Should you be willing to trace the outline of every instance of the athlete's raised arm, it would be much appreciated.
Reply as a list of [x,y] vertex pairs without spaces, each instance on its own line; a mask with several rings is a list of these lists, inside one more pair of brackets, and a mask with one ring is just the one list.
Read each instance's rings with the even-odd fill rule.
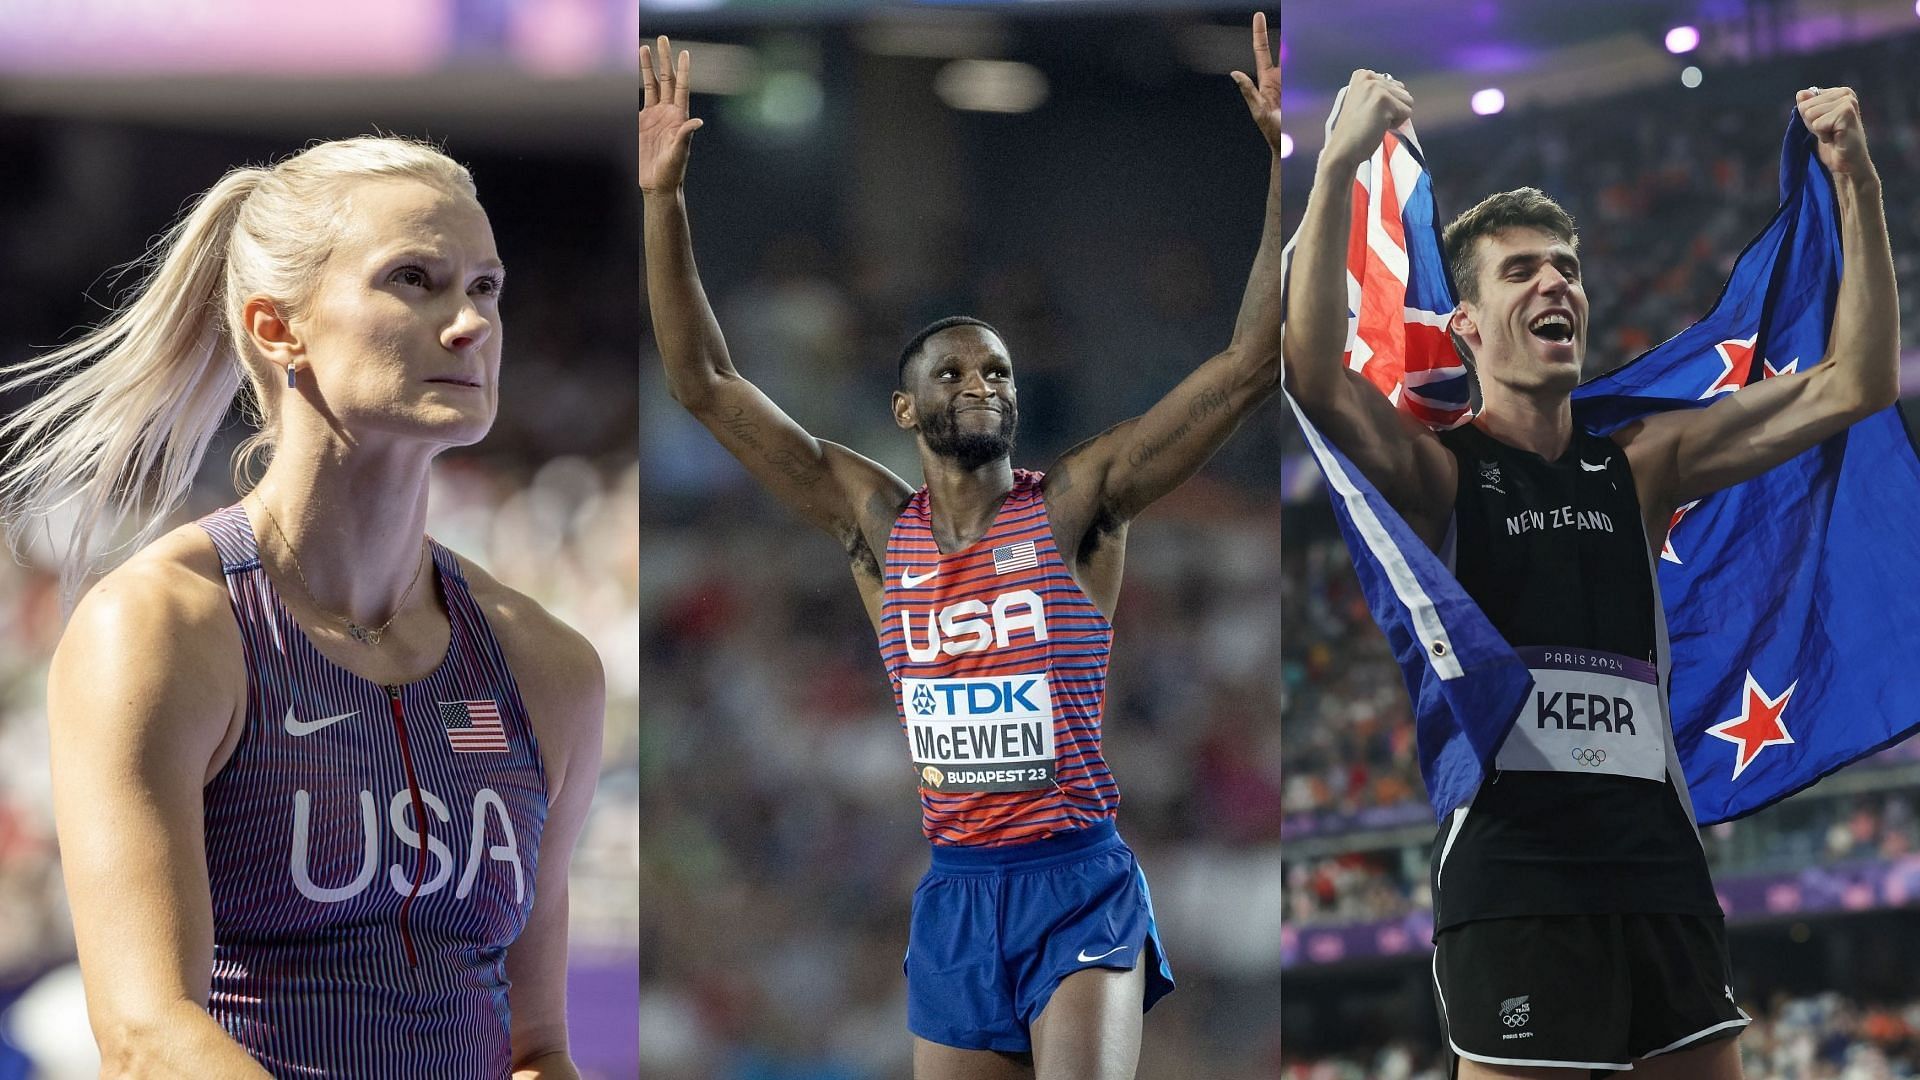
[[700,420],[761,484],[810,523],[826,531],[854,552],[863,526],[884,528],[878,506],[897,510],[911,492],[906,484],[883,467],[841,446],[812,437],[735,369],[695,267],[683,189],[691,136],[704,122],[688,115],[692,57],[684,50],[673,67],[668,39],[660,37],[657,58],[644,46],[640,51],[643,106],[639,114],[639,180],[643,193],[647,291],[655,334],[673,398]]
[[202,789],[237,738],[247,690],[241,642],[216,557],[170,535],[104,579],[77,607],[53,659],[49,680],[53,793],[57,831],[92,1028],[102,1055],[102,1077],[267,1079],[269,1075],[206,1011],[211,982],[214,928],[204,831]]
[[1403,85],[1386,75],[1362,69],[1352,74],[1339,116],[1319,159],[1308,206],[1297,235],[1288,300],[1285,363],[1288,389],[1308,417],[1357,465],[1429,544],[1436,543],[1451,511],[1457,472],[1453,457],[1427,427],[1394,406],[1378,389],[1343,363],[1348,321],[1346,254],[1353,213],[1351,194],[1355,172],[1378,148],[1385,134],[1411,118],[1414,101]]
[[1798,109],[1817,142],[1818,157],[1832,175],[1841,226],[1842,276],[1826,354],[1812,368],[1752,383],[1704,409],[1679,410],[1650,417],[1617,433],[1615,438],[1626,448],[1650,525],[1664,526],[1675,506],[1765,472],[1896,401],[1899,395],[1899,311],[1894,271],[1878,173],[1869,157],[1856,94],[1849,88],[1799,91]]
[[1141,416],[1120,424],[1067,452],[1048,475],[1047,496],[1057,541],[1063,551],[1076,552],[1088,530],[1125,522],[1193,475],[1236,429],[1243,418],[1278,387],[1280,374],[1281,262],[1283,243],[1281,211],[1281,70],[1270,43],[1264,14],[1255,14],[1252,26],[1254,76],[1234,71],[1234,79],[1270,151],[1269,182],[1262,235],[1230,343]]

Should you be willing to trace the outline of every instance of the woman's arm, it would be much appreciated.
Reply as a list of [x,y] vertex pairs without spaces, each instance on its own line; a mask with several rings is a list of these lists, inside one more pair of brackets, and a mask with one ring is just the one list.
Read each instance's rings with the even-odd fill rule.
[[467,562],[464,571],[512,670],[538,741],[548,786],[548,814],[541,837],[533,909],[517,940],[507,949],[506,970],[509,977],[514,1080],[577,1080],[579,1074],[569,1055],[565,996],[568,954],[568,878],[573,850],[586,818],[598,775],[605,720],[605,678],[599,657],[585,637],[526,598]]
[[207,1013],[213,950],[213,918],[203,831],[202,788],[230,750],[244,713],[245,679],[240,640],[213,551],[198,530],[181,531],[159,541],[101,582],[78,606],[55,653],[49,679],[53,792],[57,830],[92,1028],[102,1052],[102,1077],[267,1079],[268,1075]]

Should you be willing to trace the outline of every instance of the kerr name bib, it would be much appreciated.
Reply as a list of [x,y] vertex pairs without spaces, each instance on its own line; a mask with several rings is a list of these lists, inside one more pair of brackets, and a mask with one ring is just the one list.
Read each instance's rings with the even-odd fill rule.
[[1055,748],[1053,711],[1046,673],[986,677],[937,679],[902,678],[902,704],[913,763],[923,788],[942,792],[1030,790],[1051,787],[1054,782]]
[[1525,647],[1515,649],[1535,679],[1534,687],[1497,756],[1495,765],[1501,770],[1595,773],[1664,781],[1666,777],[1666,724],[1657,672],[1652,663],[1607,652],[1586,649]]

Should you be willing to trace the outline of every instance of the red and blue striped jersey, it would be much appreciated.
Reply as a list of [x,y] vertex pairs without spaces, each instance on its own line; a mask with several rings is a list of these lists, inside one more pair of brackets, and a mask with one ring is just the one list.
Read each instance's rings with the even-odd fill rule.
[[[540,754],[512,673],[451,552],[432,543],[432,561],[452,624],[448,653],[429,677],[397,688],[374,684],[331,663],[314,648],[278,597],[261,566],[254,532],[243,508],[234,505],[199,522],[217,547],[243,641],[248,681],[245,726],[230,759],[203,791],[204,825],[214,924],[214,957],[208,1010],[222,1028],[277,1077],[506,1077],[512,1065],[505,956],[531,911],[548,792]],[[424,868],[415,792],[426,818]]]
[[885,556],[880,645],[920,786],[924,832],[935,845],[994,846],[1026,842],[1113,818],[1120,794],[1101,754],[1101,717],[1112,630],[1109,622],[1080,588],[1055,548],[1042,489],[1043,474],[1015,469],[1014,484],[985,535],[963,551],[942,555],[934,539],[928,490],[916,492],[893,525]]

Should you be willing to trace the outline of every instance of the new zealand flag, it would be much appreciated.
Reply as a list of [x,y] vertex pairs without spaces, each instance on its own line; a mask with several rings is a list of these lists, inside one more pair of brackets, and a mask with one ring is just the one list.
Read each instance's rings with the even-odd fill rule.
[[[1920,623],[1920,457],[1895,407],[1879,413],[1762,476],[1684,506],[1675,515],[1658,565],[1672,659],[1670,694],[1676,748],[1701,825],[1736,818],[1764,807],[1920,728],[1920,665],[1912,660]],[[1782,147],[1780,210],[1740,257],[1720,298],[1706,318],[1627,365],[1575,391],[1575,421],[1603,435],[1656,411],[1707,406],[1722,393],[1818,363],[1825,355],[1842,266],[1834,188],[1796,111]],[[1437,816],[1473,795],[1532,683],[1525,668],[1451,576],[1352,466],[1320,436],[1294,407],[1332,489],[1334,505],[1374,615],[1387,634],[1415,702],[1422,769]],[[1432,222],[1431,186],[1424,186],[1422,213]]]

